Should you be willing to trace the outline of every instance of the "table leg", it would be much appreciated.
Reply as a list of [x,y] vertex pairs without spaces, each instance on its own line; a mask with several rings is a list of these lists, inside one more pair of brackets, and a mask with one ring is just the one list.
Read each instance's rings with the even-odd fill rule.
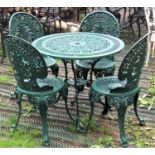
[[[71,61],[71,66],[73,73],[74,79],[74,83],[72,84],[71,85],[68,81],[67,73],[68,73],[67,69],[67,65],[68,64],[64,63],[66,75],[66,83],[67,81],[66,87],[73,86],[75,89],[75,93],[73,101],[71,103],[72,108],[74,105],[76,110],[76,111],[74,115],[72,113],[69,107],[68,99],[67,98],[65,104],[67,113],[71,120],[75,123],[77,131],[82,132],[86,132],[91,121],[93,114],[94,109],[94,105],[88,105],[90,106],[90,110],[87,119],[83,121],[85,114],[79,112],[84,109],[80,109],[83,108],[79,106],[80,102],[79,104],[79,95],[80,91],[82,91],[81,87],[81,83],[86,84],[86,82],[84,83],[82,79],[78,79],[76,73],[74,65],[74,61],[72,59]],[[79,81],[81,80],[82,82]]]

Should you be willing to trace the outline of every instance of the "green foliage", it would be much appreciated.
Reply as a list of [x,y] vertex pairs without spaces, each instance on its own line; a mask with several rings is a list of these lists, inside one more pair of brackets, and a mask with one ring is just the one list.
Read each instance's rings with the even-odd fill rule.
[[150,82],[151,85],[155,85],[155,77],[151,77],[149,78]]
[[[86,124],[90,124],[88,126],[88,131],[90,132],[94,130],[96,126],[96,122],[94,118],[93,117],[91,121],[90,119],[90,123],[88,120],[88,116],[86,115],[84,115],[84,116],[80,118],[80,123],[79,123],[81,127],[84,127],[88,125]],[[76,132],[76,127],[75,123],[72,123],[68,125],[68,128],[70,132]]]
[[103,136],[98,138],[96,144],[91,145],[90,147],[93,148],[95,148],[98,147],[96,148],[101,147],[105,147],[103,148],[112,147],[114,145],[112,136],[108,135],[103,135]]
[[114,142],[112,137],[110,133],[109,134],[109,129],[107,128],[103,128],[99,127],[100,128],[96,129],[96,132],[101,134],[100,135],[99,137],[95,137],[92,135],[91,139],[89,136],[89,140],[90,139],[88,144],[90,148],[103,148],[114,147]]
[[0,76],[0,84],[9,84],[10,82],[10,80],[8,76],[4,75],[2,76]]
[[139,102],[137,102],[141,105],[139,106],[144,106],[148,107],[148,110],[152,109],[153,105],[154,107],[155,101],[155,77],[152,77],[148,80],[150,80],[150,86],[147,91],[147,95],[146,93],[142,98],[139,98]]
[[89,124],[88,129],[89,131],[93,131],[95,129],[96,123],[95,119],[93,117],[92,120],[89,121],[89,116],[88,115],[84,115],[84,116],[80,118],[80,126],[87,126],[85,125]]
[[107,128],[104,127],[104,128],[97,125],[96,123],[97,122],[93,120],[91,125],[89,127],[89,131],[88,129],[87,135],[80,135],[79,138],[80,143],[88,145],[88,147],[93,148],[104,148],[113,147],[114,145],[114,143],[111,132],[111,129]]
[[3,136],[1,137],[0,138],[0,148],[32,148],[37,147],[41,145],[41,135],[40,131],[36,129],[31,129],[30,131],[20,130],[22,129],[18,130],[11,132],[10,127],[10,126],[16,122],[16,117],[12,116],[10,116],[6,122],[1,120],[0,123],[0,129],[2,134],[3,132]]
[[114,147],[114,142],[112,137],[111,130],[109,128],[105,128],[104,126],[104,128],[100,127],[97,127],[97,125],[95,131],[98,133],[100,133],[100,135],[97,139],[96,137],[94,141],[93,139],[93,143],[90,144],[89,147],[94,148],[103,148]]
[[141,148],[145,147],[149,145],[150,144],[146,141],[145,140],[143,136],[144,136],[144,132],[143,134],[138,127],[135,127],[133,130],[133,137],[134,137],[132,141],[131,140],[131,144],[132,144],[136,147]]
[[74,133],[75,131],[76,133],[76,127],[75,123],[71,123],[68,125],[68,129],[69,131]]
[[149,147],[154,147],[155,130],[154,127],[151,127],[147,125],[145,126],[139,126],[137,123],[136,125],[137,119],[136,122],[131,117],[127,117],[126,122],[126,126],[125,124],[126,130],[126,135],[130,135],[129,144],[133,146],[132,147],[140,148]]
[[6,103],[0,101],[0,107],[8,107]]
[[155,96],[155,87],[150,87],[148,90],[148,94],[151,96]]
[[7,127],[11,127],[14,123],[15,124],[17,118],[14,116],[10,116],[7,121],[6,124],[9,126]]
[[6,66],[4,70],[6,74],[7,73],[12,73],[13,71],[12,67],[10,66]]
[[62,63],[63,62],[59,59],[56,59],[56,62],[58,65]]
[[5,129],[9,128],[8,129],[14,124],[15,124],[16,120],[17,119],[15,115],[10,115],[12,116],[8,117],[7,121],[2,121],[1,123],[3,124],[0,124],[1,129],[2,128],[7,128]]
[[5,139],[0,140],[0,148],[32,148],[37,147],[42,143],[40,142],[42,141],[38,140],[38,136],[40,139],[40,135],[37,130],[33,130],[28,132],[23,130],[18,130],[20,131],[16,131],[11,133],[10,132],[6,135]]
[[23,111],[23,116],[30,117],[32,113],[33,109],[32,111],[33,106],[34,105],[32,105],[28,102],[24,101],[23,103],[22,101],[22,106],[23,104],[22,108],[24,112]]

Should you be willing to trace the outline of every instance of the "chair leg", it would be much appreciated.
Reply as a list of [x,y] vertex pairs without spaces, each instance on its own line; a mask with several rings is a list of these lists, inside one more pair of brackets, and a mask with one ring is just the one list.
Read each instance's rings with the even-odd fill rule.
[[127,107],[125,104],[121,103],[118,108],[117,110],[118,114],[118,121],[119,125],[120,137],[120,142],[122,147],[127,147],[128,146],[128,142],[125,134],[124,124],[126,111]]
[[137,111],[137,103],[139,95],[139,91],[135,96],[134,101],[134,108],[135,114],[138,120],[140,125],[143,126],[145,125],[145,123],[143,119],[140,119],[140,118]]
[[11,129],[13,129],[13,131],[16,130],[19,123],[20,117],[21,117],[21,113],[22,109],[21,104],[23,94],[22,94],[15,92],[16,104],[17,102],[18,106],[19,109],[17,118],[16,123],[11,126]]
[[106,115],[108,112],[109,108],[108,99],[106,95],[105,97],[105,103],[104,108],[102,112],[102,115]]
[[[87,80],[87,76],[88,76],[89,69],[86,69],[76,66],[76,70],[75,68],[77,78],[84,78],[82,79]],[[91,83],[90,84],[90,80],[88,80],[86,85],[88,86],[86,87],[90,87]],[[84,86],[83,87],[84,89]]]
[[57,78],[59,71],[59,66],[57,64],[53,64],[55,65],[51,66],[52,74],[56,76]]
[[48,108],[46,104],[45,103],[41,103],[38,108],[40,113],[42,126],[43,138],[43,145],[45,146],[49,146],[49,140],[48,129],[47,116],[47,112]]
[[87,80],[88,73],[89,69],[84,69],[80,67],[76,66],[76,72],[77,78],[82,78],[83,76],[83,79]]

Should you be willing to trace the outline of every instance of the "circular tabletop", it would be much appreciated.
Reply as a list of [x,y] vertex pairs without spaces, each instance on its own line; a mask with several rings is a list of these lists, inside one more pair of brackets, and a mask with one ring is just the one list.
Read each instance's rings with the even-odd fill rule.
[[117,53],[118,52],[124,48],[124,43],[121,39],[107,35],[97,33],[81,32],[77,32],[73,33],[62,33],[49,35],[36,39],[32,44],[41,54],[54,57],[54,58],[67,59],[74,60],[74,59],[78,60],[87,59],[98,58]]

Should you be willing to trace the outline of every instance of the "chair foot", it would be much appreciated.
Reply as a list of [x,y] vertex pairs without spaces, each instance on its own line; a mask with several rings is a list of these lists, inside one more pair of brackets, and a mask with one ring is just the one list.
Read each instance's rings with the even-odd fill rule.
[[48,138],[44,138],[44,139],[42,143],[43,146],[48,146],[46,147],[50,146],[49,139]]
[[127,108],[128,107],[124,104],[123,99],[124,98],[120,99],[120,103],[119,106],[117,110],[118,114],[118,122],[119,126],[120,138],[120,143],[122,147],[127,147],[128,146],[128,142],[126,137],[124,125],[125,120],[125,116]]
[[140,127],[141,126],[144,126],[145,124],[144,120],[139,117],[137,109],[137,103],[139,95],[139,91],[135,96],[134,103],[134,108],[135,114],[139,122]]
[[11,92],[9,98],[9,99],[13,99],[12,100],[16,98],[15,93],[13,92]]
[[140,119],[139,122],[140,127],[141,126],[145,126],[145,122],[144,119]]
[[11,131],[15,131],[17,128],[16,124],[11,125],[11,129],[10,127]]
[[42,126],[43,140],[43,145],[45,146],[49,146],[49,142],[48,129],[47,116],[47,112],[48,108],[46,104],[44,103],[40,103],[39,107],[38,108],[40,113]]
[[16,104],[17,102],[18,106],[19,109],[17,118],[16,123],[11,126],[11,129],[14,130],[16,129],[19,123],[21,115],[22,108],[21,103],[23,94],[21,94],[17,91],[15,91],[14,95],[15,93]]
[[126,137],[121,137],[120,141],[121,147],[126,148],[128,147],[128,141]]

